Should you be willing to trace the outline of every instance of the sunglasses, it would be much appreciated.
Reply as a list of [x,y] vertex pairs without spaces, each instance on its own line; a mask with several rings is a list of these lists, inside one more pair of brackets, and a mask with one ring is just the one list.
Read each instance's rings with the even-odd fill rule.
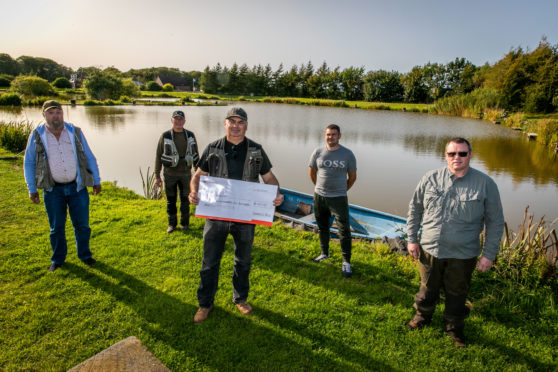
[[466,157],[468,154],[468,152],[448,152],[445,154],[449,157],[455,157],[457,154],[460,157]]

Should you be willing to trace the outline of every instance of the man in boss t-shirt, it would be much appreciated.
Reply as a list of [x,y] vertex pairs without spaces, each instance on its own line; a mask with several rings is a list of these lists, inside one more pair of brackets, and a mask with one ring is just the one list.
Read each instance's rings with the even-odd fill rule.
[[356,160],[352,151],[339,144],[341,134],[339,126],[335,124],[331,124],[326,127],[325,136],[326,146],[315,149],[310,159],[309,168],[309,177],[315,185],[314,196],[314,212],[319,231],[321,254],[312,261],[319,262],[329,258],[330,219],[333,213],[338,228],[343,259],[342,272],[344,277],[350,277],[352,273],[350,262],[351,254],[351,238],[349,218],[349,209],[347,193],[356,180]]

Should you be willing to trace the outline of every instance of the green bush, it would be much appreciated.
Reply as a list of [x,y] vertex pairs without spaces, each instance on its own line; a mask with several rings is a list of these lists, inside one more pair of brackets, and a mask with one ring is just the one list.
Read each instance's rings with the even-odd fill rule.
[[141,96],[140,90],[133,81],[133,80],[128,78],[122,80],[122,85],[121,96],[136,97]]
[[23,100],[22,104],[26,106],[42,106],[45,101],[49,99],[50,98],[46,97],[41,96],[39,97],[34,97],[28,98],[24,97]]
[[72,88],[72,84],[71,83],[67,78],[63,77],[58,77],[60,78],[56,78],[52,84],[55,87],[61,89],[67,89]]
[[150,91],[161,91],[162,89],[162,87],[154,81],[148,81],[145,86],[145,90]]
[[50,96],[57,95],[53,87],[49,84],[47,80],[36,76],[17,76],[11,83],[11,88],[14,92],[28,97],[33,96]]
[[88,98],[97,99],[95,100],[119,99],[122,92],[123,86],[122,79],[114,75],[101,72],[97,72],[90,75],[88,79],[85,81],[84,86]]
[[0,96],[0,106],[21,106],[22,102],[21,103],[21,98],[16,94],[12,93],[8,93]]
[[83,103],[84,106],[91,106],[102,105],[102,102],[100,102],[95,100],[87,99],[89,100],[85,100]]
[[10,85],[11,81],[8,79],[4,77],[0,77],[0,87],[10,87]]
[[174,86],[172,84],[168,83],[166,84],[164,84],[162,88],[163,91],[170,92],[174,91]]
[[0,146],[12,152],[17,153],[23,151],[26,147],[27,140],[29,136],[33,129],[33,125],[28,121],[24,121],[20,122],[0,122]]

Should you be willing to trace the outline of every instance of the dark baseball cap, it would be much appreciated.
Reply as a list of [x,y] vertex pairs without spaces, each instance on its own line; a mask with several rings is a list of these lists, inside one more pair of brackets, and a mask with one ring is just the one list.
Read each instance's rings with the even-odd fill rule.
[[229,109],[226,116],[226,119],[229,119],[231,117],[238,117],[246,121],[248,121],[247,114],[244,109],[243,109],[239,107],[233,107]]
[[183,111],[179,110],[175,111],[174,111],[172,115],[172,118],[177,117],[177,116],[182,118],[185,119],[185,115]]
[[59,102],[52,100],[48,100],[44,102],[42,107],[42,111],[45,112],[53,108],[55,108],[62,109],[61,105]]

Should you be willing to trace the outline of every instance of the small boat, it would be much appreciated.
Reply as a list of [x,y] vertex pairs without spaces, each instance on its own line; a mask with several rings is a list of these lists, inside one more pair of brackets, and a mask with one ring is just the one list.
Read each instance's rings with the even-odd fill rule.
[[[382,239],[391,239],[406,237],[406,219],[401,217],[378,211],[350,204],[349,205],[349,214],[352,237],[369,240]],[[291,223],[293,227],[298,226],[306,230],[317,232],[318,228],[316,222],[313,212],[313,196],[308,194],[284,188],[280,188],[281,192],[284,196],[284,202],[276,209],[275,216]],[[334,223],[331,228],[331,232],[336,236],[338,231]]]

